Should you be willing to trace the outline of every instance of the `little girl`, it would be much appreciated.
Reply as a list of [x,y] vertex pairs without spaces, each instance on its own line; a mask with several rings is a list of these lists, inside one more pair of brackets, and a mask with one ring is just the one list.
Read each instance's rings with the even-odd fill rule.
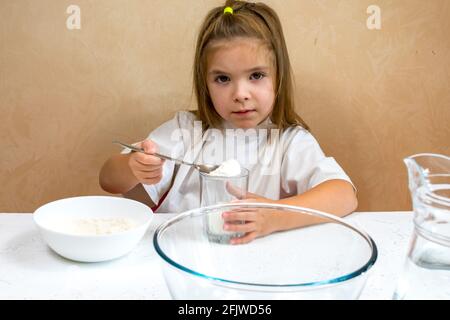
[[[237,159],[241,165],[249,170],[249,192],[243,201],[287,204],[311,208],[343,216],[352,212],[357,206],[355,190],[349,178],[333,158],[325,156],[316,140],[309,132],[306,124],[295,111],[290,63],[281,25],[277,14],[267,5],[242,1],[226,1],[225,5],[211,10],[205,18],[198,37],[194,65],[194,85],[198,106],[195,112],[178,112],[175,117],[151,132],[147,139],[134,144],[144,149],[147,154],[124,151],[107,159],[100,173],[100,185],[106,191],[142,201],[154,207],[154,211],[176,213],[199,207],[199,172],[190,166],[176,165],[171,161],[164,161],[152,154],[158,152],[191,162],[211,164],[219,164],[229,159]],[[223,215],[226,230],[246,233],[243,237],[231,240],[233,244],[246,243],[257,237],[310,224],[315,221],[306,221],[297,214],[278,213],[271,212],[230,212]],[[245,224],[233,224],[234,220],[244,220]]]

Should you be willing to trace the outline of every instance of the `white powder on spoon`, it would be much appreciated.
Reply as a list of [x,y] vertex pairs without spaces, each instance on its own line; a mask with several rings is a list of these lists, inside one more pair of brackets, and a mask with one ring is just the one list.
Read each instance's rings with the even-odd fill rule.
[[216,169],[209,173],[209,175],[214,176],[222,176],[227,177],[236,176],[241,174],[241,167],[238,161],[234,159],[231,159],[224,162]]

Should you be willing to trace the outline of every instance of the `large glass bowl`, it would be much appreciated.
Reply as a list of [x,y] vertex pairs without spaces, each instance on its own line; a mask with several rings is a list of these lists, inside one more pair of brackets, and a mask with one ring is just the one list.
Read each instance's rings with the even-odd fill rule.
[[[153,242],[156,251],[162,259],[162,268],[169,291],[174,299],[354,299],[358,298],[365,284],[368,272],[377,259],[377,248],[373,240],[365,233],[344,220],[333,215],[310,209],[292,206],[257,203],[236,203],[218,205],[195,209],[178,215],[159,226],[154,235]],[[208,215],[214,215],[233,210],[263,210],[267,212],[273,210],[286,215],[296,214],[306,219],[314,219],[316,224],[287,231],[278,232],[254,240],[246,244],[234,245],[213,242],[208,239],[206,228]]]

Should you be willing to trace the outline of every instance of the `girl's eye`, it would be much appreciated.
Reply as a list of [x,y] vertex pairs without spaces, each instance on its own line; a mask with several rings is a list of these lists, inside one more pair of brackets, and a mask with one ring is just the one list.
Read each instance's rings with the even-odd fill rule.
[[250,76],[251,81],[252,80],[260,80],[264,78],[265,76],[265,74],[261,72],[256,72],[254,73]]
[[224,83],[228,81],[229,81],[229,77],[222,75],[220,75],[216,77],[215,80],[216,82],[220,83]]

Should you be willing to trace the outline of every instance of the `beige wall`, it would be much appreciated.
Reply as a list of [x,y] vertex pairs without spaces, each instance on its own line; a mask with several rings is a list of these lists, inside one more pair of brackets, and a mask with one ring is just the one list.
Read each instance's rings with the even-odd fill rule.
[[[98,186],[98,171],[105,159],[119,149],[110,143],[114,139],[133,141],[144,138],[150,130],[173,115],[174,111],[194,105],[191,90],[191,65],[196,31],[206,11],[223,1],[206,1],[160,0],[156,1],[84,0],[0,0],[0,144],[0,212],[30,212],[48,201],[75,195],[104,194]],[[326,153],[335,157],[353,179],[359,191],[360,210],[405,210],[410,208],[403,157],[420,152],[450,153],[450,0],[316,0],[272,0],[266,2],[276,9],[283,23],[296,80],[298,111],[307,122]],[[366,9],[372,3],[382,8],[382,30],[368,30]],[[66,29],[67,8],[72,3],[81,7],[81,30]]]

